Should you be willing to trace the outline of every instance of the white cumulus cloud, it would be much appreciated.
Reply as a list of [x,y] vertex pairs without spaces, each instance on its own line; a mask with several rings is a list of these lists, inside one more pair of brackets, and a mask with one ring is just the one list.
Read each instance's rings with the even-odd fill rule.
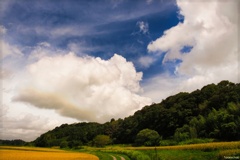
[[27,66],[24,76],[22,78],[21,85],[16,92],[14,99],[14,101],[23,102],[27,103],[39,108],[52,109],[63,116],[74,118],[83,121],[90,121],[105,122],[112,118],[123,118],[145,105],[151,103],[150,99],[138,95],[141,91],[139,84],[142,77],[142,73],[136,71],[132,63],[126,61],[126,59],[116,54],[110,60],[103,60],[99,58],[87,57],[78,57],[72,53],[64,55],[53,56],[51,57],[47,56],[43,57],[38,61]]

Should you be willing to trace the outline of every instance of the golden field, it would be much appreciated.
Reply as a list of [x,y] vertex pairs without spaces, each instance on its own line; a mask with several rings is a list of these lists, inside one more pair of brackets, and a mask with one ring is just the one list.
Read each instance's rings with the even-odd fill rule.
[[99,158],[93,155],[85,153],[72,152],[64,151],[56,149],[45,148],[19,147],[0,147],[0,160],[99,160]]
[[[180,145],[174,146],[160,146],[156,147],[156,149],[159,150],[219,150],[236,149],[240,149],[240,141],[236,141],[234,142],[215,142],[199,144]],[[126,149],[137,150],[154,150],[155,148],[155,147],[126,147]]]

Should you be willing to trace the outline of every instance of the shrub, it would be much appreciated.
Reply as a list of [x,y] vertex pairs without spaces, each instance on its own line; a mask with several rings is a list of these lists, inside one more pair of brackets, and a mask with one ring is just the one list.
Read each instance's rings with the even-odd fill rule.
[[135,141],[135,145],[140,146],[142,145],[147,146],[152,146],[159,145],[159,141],[161,138],[158,133],[159,132],[157,132],[153,130],[148,129],[144,129],[140,131],[137,135]]
[[62,141],[60,144],[60,148],[67,148],[68,146],[68,142],[66,141]]
[[111,143],[111,140],[109,136],[105,135],[98,135],[94,138],[93,143],[94,145],[98,147],[104,147],[106,145]]
[[159,143],[160,146],[171,146],[179,144],[174,140],[161,140]]

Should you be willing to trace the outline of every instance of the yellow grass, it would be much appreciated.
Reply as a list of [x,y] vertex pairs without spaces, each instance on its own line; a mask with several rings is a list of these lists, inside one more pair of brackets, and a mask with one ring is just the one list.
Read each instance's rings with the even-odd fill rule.
[[219,152],[218,157],[218,158],[222,160],[229,159],[239,159],[240,157],[240,149],[233,149],[229,150],[224,150]]
[[90,154],[84,153],[71,152],[54,149],[41,148],[21,147],[0,147],[0,160],[99,160],[99,158],[95,156]]
[[233,155],[237,154],[240,155],[240,149],[233,149],[231,150],[224,150],[219,152],[219,155],[226,156]]
[[[172,146],[168,146],[156,147],[158,150],[164,149],[165,150],[171,149],[172,150],[208,150],[206,149],[215,150],[232,149],[239,149],[240,147],[240,141],[236,141],[238,142],[214,142],[210,143],[196,144],[182,145]],[[126,147],[126,149],[141,150],[153,150],[155,147],[130,147]]]

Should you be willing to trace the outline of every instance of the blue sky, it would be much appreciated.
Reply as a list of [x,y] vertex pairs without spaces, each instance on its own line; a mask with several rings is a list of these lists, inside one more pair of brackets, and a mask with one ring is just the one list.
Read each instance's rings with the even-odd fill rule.
[[93,121],[103,123],[112,119],[125,118],[146,105],[160,102],[164,99],[179,92],[190,92],[210,83],[217,83],[223,80],[227,80],[238,83],[240,78],[239,69],[239,24],[238,20],[239,10],[239,0],[225,1],[171,0],[42,0],[1,0],[0,7],[1,78],[2,86],[1,90],[3,98],[1,116],[1,139],[23,139],[28,141],[33,140],[41,134],[64,123],[85,122]]
[[[152,64],[151,68],[144,67],[137,61],[139,57],[148,55],[147,46],[149,43],[162,35],[164,31],[178,24],[183,19],[179,18],[179,9],[174,1],[156,1],[148,2],[144,0],[136,1],[84,1],[69,1],[61,0],[59,1],[18,1],[14,3],[9,2],[8,10],[2,14],[1,19],[2,24],[7,30],[7,39],[9,42],[17,45],[31,48],[42,42],[47,42],[53,47],[72,50],[69,47],[74,44],[84,48],[80,51],[88,55],[104,59],[108,59],[116,53],[125,57],[128,61],[132,61],[138,71],[142,71],[145,78],[151,76],[164,70],[168,70],[173,66],[164,66],[161,62],[161,56],[157,57],[156,64]],[[140,24],[145,25],[145,31],[140,28]],[[80,56],[83,54],[75,50],[76,54]],[[27,49],[23,54],[28,54]]]

